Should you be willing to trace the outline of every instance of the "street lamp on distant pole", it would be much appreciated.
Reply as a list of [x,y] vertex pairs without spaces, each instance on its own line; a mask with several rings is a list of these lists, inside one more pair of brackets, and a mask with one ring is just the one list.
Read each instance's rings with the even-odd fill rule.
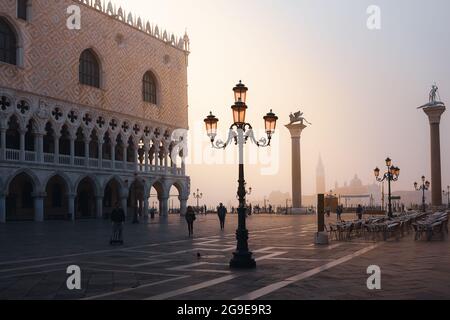
[[230,263],[230,268],[238,268],[242,269],[255,268],[256,264],[248,247],[248,231],[246,227],[246,195],[244,171],[244,146],[249,139],[259,147],[270,147],[272,136],[275,132],[278,117],[271,111],[264,117],[265,127],[267,138],[256,140],[251,124],[246,122],[246,113],[248,108],[246,101],[248,88],[241,81],[233,88],[235,100],[235,104],[231,107],[233,116],[233,122],[230,127],[227,141],[216,140],[218,123],[220,121],[211,113],[204,121],[206,125],[207,134],[211,141],[212,147],[216,149],[224,149],[233,142],[239,147],[239,171],[238,190],[237,192],[239,199],[237,239],[237,249]]
[[388,208],[388,214],[389,218],[393,218],[392,201],[391,186],[391,182],[393,182],[398,181],[400,173],[400,168],[396,167],[392,165],[392,161],[389,157],[385,160],[387,168],[387,173],[386,171],[380,179],[380,172],[381,170],[377,167],[374,171],[375,178],[376,178],[378,182],[384,182],[386,179],[388,182],[388,199],[389,203]]
[[428,181],[426,181],[426,177],[424,176],[422,176],[422,183],[421,187],[417,182],[414,183],[414,187],[416,191],[422,191],[422,208],[423,212],[426,212],[426,199],[425,192],[429,190],[431,185],[432,184]]
[[200,191],[198,188],[196,193],[194,192],[193,196],[197,201],[197,209],[201,208],[199,206],[199,200],[203,198],[203,193],[200,193]]
[[448,202],[448,209],[450,209],[450,186],[447,186],[447,191],[444,190],[443,193],[444,197],[447,196]]

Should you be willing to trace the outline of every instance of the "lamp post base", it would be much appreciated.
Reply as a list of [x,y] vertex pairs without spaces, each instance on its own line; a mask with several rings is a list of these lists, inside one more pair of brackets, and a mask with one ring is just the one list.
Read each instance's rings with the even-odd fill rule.
[[239,253],[241,252],[237,252],[233,253],[234,257],[233,258],[230,262],[230,268],[235,269],[255,269],[256,267],[256,261],[252,258],[252,254],[251,252],[247,252]]

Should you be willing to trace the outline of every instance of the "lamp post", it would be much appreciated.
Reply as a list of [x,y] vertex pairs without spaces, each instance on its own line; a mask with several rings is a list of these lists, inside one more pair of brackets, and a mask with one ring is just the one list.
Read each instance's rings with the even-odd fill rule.
[[400,169],[399,168],[392,165],[392,161],[389,157],[385,160],[387,168],[387,172],[383,174],[383,175],[380,179],[380,171],[381,171],[378,167],[374,170],[375,178],[376,178],[378,182],[382,182],[387,181],[388,183],[388,214],[389,218],[393,218],[392,201],[391,186],[391,182],[393,182],[398,181],[400,173]]
[[444,197],[447,196],[448,205],[448,209],[450,209],[450,186],[447,186],[447,191],[444,190],[443,193]]
[[200,193],[200,191],[198,188],[196,194],[194,191],[193,196],[197,201],[197,209],[199,209],[199,200],[203,198],[203,193]]
[[267,137],[256,141],[253,130],[251,125],[245,121],[246,113],[247,109],[246,100],[248,88],[240,81],[233,90],[235,98],[235,104],[231,107],[234,121],[229,130],[228,138],[226,142],[219,140],[216,141],[217,131],[217,127],[219,120],[211,113],[205,120],[207,133],[211,141],[212,147],[216,149],[224,149],[233,142],[239,147],[239,172],[238,189],[237,194],[239,199],[238,218],[238,228],[236,233],[237,243],[237,250],[233,253],[233,257],[230,263],[230,268],[247,269],[256,267],[256,263],[248,247],[248,231],[246,227],[246,195],[244,171],[244,145],[249,139],[259,147],[268,147],[271,143],[272,135],[274,134],[278,118],[271,110],[264,118]]
[[427,182],[425,176],[422,176],[422,183],[421,187],[417,182],[414,183],[414,187],[416,191],[422,191],[422,208],[423,212],[426,212],[426,199],[425,192],[429,190],[431,185],[431,184],[428,180]]

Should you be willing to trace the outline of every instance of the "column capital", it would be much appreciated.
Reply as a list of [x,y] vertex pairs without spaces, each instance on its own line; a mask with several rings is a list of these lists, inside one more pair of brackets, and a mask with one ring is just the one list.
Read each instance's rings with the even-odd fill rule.
[[291,137],[292,138],[300,138],[301,136],[302,131],[307,128],[307,126],[301,123],[297,123],[295,124],[291,124],[284,126],[290,131]]
[[32,195],[33,198],[41,199],[46,197],[48,195],[44,192],[33,192]]
[[446,111],[446,107],[443,105],[439,106],[428,107],[423,109],[425,113],[428,117],[430,122],[430,124],[440,124],[442,114]]

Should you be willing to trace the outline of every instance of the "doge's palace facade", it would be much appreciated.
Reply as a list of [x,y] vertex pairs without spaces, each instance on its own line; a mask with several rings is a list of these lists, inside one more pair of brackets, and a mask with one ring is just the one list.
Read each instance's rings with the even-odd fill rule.
[[[115,203],[120,202],[130,217],[135,210],[145,215],[148,211],[152,187],[159,204],[160,215],[168,215],[170,191],[173,186],[178,190],[181,215],[185,212],[190,190],[190,180],[186,175],[181,146],[186,142],[182,131],[188,129],[187,67],[189,51],[189,39],[176,37],[109,2],[94,0],[77,1],[73,0],[1,0],[0,8],[0,224],[8,221],[101,218],[107,217]],[[80,28],[70,28],[68,22],[79,8]]]

